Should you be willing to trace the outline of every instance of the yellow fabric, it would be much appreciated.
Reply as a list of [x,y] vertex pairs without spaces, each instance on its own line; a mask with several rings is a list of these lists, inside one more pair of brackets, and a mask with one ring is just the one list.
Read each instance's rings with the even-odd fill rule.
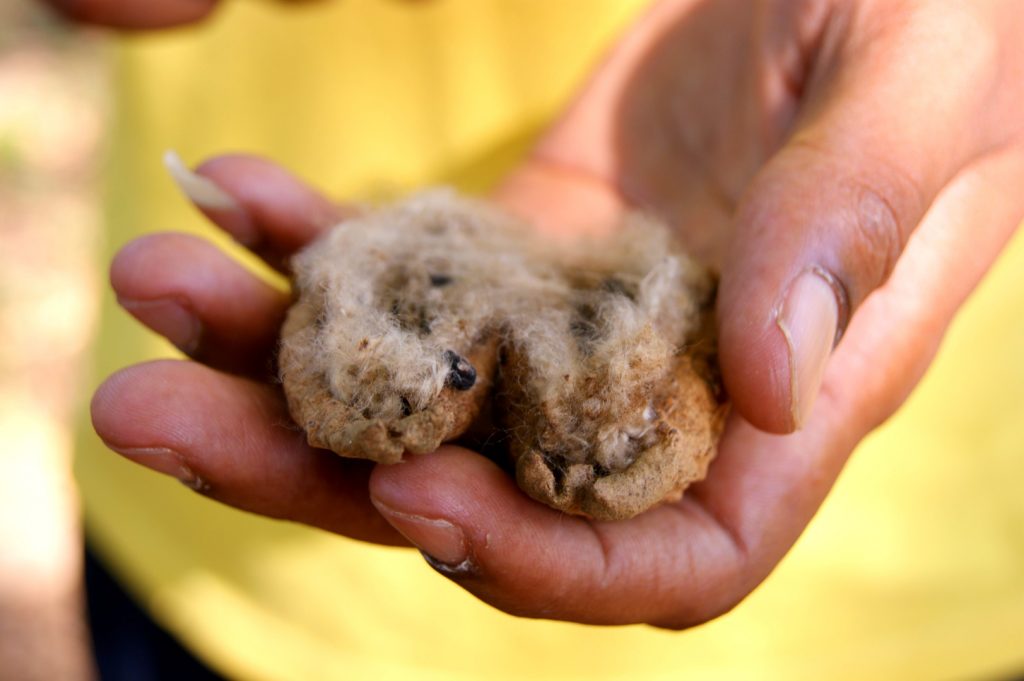
[[[819,516],[773,576],[733,613],[691,632],[671,633],[643,627],[601,628],[511,618],[481,604],[426,568],[415,552],[376,547],[233,511],[106,452],[91,434],[84,433],[77,466],[91,536],[118,573],[155,616],[212,664],[235,677],[257,679],[964,679],[1024,668],[1024,390],[1024,239],[1017,239],[957,321],[935,366],[902,412],[861,447]],[[109,160],[108,255],[140,230],[184,229],[217,238],[178,196],[158,163],[164,148],[176,148],[190,161],[233,148],[266,153],[344,198],[377,197],[440,181],[479,191],[501,174],[568,95],[598,54],[644,3],[637,0],[437,0],[427,3],[355,0],[281,8],[274,3],[234,0],[215,22],[199,30],[128,40],[119,48],[115,138]],[[116,308],[108,294],[97,352],[96,380],[119,367],[169,351]]]

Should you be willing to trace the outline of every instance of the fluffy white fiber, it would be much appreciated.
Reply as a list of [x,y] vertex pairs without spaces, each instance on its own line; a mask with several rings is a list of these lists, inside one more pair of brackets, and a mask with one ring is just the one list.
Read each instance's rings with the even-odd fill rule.
[[497,331],[507,313],[513,291],[555,284],[556,272],[527,255],[526,231],[509,218],[481,203],[457,199],[452,192],[437,190],[340,225],[297,256],[293,263],[297,287],[302,297],[318,310],[318,330],[303,362],[310,370],[326,375],[333,396],[365,413],[366,418],[392,418],[424,408],[443,390],[451,369],[447,351],[460,354]]
[[581,242],[561,253],[563,285],[552,297],[537,303],[533,310],[522,308],[512,315],[508,340],[528,365],[526,386],[510,386],[507,391],[532,404],[537,417],[532,426],[538,433],[539,447],[567,463],[590,461],[611,472],[627,467],[648,444],[656,416],[653,405],[657,386],[664,383],[674,366],[674,359],[700,325],[700,305],[709,298],[712,282],[706,271],[674,248],[666,228],[655,222],[633,215],[602,241]]
[[611,471],[627,467],[654,420],[652,404],[654,386],[671,371],[672,361],[699,325],[700,305],[709,297],[712,283],[705,271],[675,249],[666,228],[655,222],[634,216],[603,240],[554,245],[528,227],[488,206],[439,189],[342,224],[300,254],[293,263],[300,298],[318,312],[308,346],[298,349],[302,363],[325,378],[333,396],[369,418],[393,419],[427,408],[451,379],[452,352],[459,356],[494,337],[525,367],[520,384],[501,388],[537,409],[541,436],[560,442],[558,455],[569,461],[591,460]]

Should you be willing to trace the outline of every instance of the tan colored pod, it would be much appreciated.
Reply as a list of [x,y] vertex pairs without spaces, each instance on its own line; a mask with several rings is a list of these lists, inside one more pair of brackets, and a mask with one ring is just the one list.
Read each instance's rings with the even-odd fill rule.
[[465,359],[473,368],[476,379],[469,389],[460,389],[447,384],[427,407],[419,411],[390,418],[370,417],[335,397],[323,375],[309,371],[302,361],[302,353],[294,349],[308,346],[313,328],[297,321],[304,314],[299,306],[291,310],[285,326],[279,358],[280,374],[293,420],[305,430],[310,446],[333,450],[342,456],[367,459],[386,464],[397,463],[405,452],[419,454],[433,452],[444,442],[451,441],[465,432],[477,417],[490,396],[497,352],[495,338],[477,344],[465,354]]
[[708,271],[684,255],[664,225],[633,215],[604,237],[554,244],[489,205],[441,191],[426,193],[338,226],[292,259],[296,298],[283,327],[278,367],[292,417],[306,432],[310,445],[386,464],[398,462],[405,453],[424,454],[484,423],[483,413],[506,431],[503,438],[516,462],[518,484],[532,497],[562,511],[608,520],[629,518],[667,499],[678,499],[686,485],[705,477],[725,416],[715,366],[712,315],[715,283]]
[[663,502],[679,500],[688,485],[703,479],[714,456],[725,418],[727,407],[717,398],[713,388],[694,364],[702,361],[686,355],[680,357],[671,379],[660,387],[662,394],[652,399],[653,415],[650,441],[638,450],[633,461],[621,470],[610,471],[591,461],[571,462],[538,449],[536,443],[521,439],[512,439],[511,452],[516,461],[516,472],[518,485],[532,497],[556,509],[601,520],[617,520],[628,519]]
[[282,383],[292,417],[304,429],[312,446],[330,449],[341,455],[388,463],[399,462],[404,452],[426,453],[464,433],[487,403],[493,380],[498,341],[495,330],[500,308],[492,302],[506,300],[507,269],[521,269],[522,231],[510,219],[482,202],[456,198],[451,192],[434,191],[340,224],[299,253],[292,261],[296,299],[283,326],[278,364]]

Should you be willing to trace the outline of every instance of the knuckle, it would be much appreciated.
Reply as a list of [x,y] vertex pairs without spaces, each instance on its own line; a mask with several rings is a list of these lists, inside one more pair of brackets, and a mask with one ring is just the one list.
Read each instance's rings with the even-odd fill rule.
[[901,231],[900,222],[894,207],[881,193],[869,186],[860,185],[857,189],[855,200],[853,217],[848,223],[849,233],[844,256],[851,267],[873,283],[881,283],[892,270],[901,247]]
[[875,174],[869,179],[855,178],[850,181],[851,216],[845,222],[846,233],[841,258],[842,279],[848,287],[852,301],[855,305],[872,289],[882,284],[891,274],[923,208],[922,194],[916,182],[898,171],[886,170]]
[[808,196],[814,196],[815,214],[826,213],[826,229],[838,237],[838,249],[825,264],[839,279],[854,307],[872,290],[883,283],[893,271],[907,241],[927,206],[923,182],[896,163],[865,151],[840,157],[831,147],[812,136],[795,138],[790,145],[789,171],[806,172],[806,168],[816,168],[809,174],[819,185],[803,184],[799,187]]

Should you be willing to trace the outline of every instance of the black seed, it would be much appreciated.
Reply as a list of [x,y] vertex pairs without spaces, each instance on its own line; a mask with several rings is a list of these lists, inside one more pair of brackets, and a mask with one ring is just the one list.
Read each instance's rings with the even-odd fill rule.
[[476,370],[467,360],[451,350],[447,350],[444,354],[445,361],[449,364],[450,370],[447,379],[447,383],[457,390],[462,391],[468,390],[474,386],[477,376]]
[[408,416],[412,413],[412,409],[411,405],[409,401],[405,396],[400,396],[402,417]]
[[453,279],[451,276],[444,274],[430,274],[429,279],[432,286],[437,287],[443,287],[452,283]]

